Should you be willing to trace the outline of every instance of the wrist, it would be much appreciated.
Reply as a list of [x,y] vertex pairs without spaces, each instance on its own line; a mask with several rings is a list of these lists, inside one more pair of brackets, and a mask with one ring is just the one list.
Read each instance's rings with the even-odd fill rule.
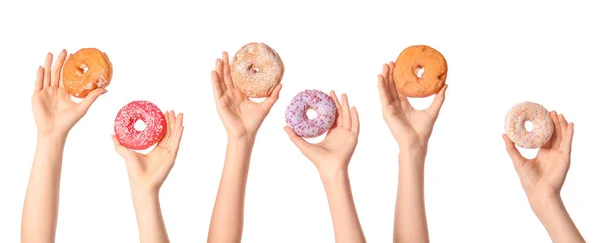
[[54,144],[54,145],[58,144],[62,144],[66,143],[67,133],[38,133],[37,135],[37,139],[38,143],[47,144]]
[[348,169],[347,167],[343,167],[341,168],[331,168],[327,169],[323,168],[324,169],[319,169],[319,174],[321,179],[325,184],[325,182],[329,182],[337,180],[341,178],[347,178],[348,176]]
[[159,195],[159,190],[155,189],[132,189],[131,192],[132,197],[134,204],[137,204],[145,202],[149,202],[158,201]]
[[530,205],[532,209],[536,215],[542,214],[546,212],[562,205],[562,199],[559,192],[545,192],[543,193],[534,193],[527,195]]

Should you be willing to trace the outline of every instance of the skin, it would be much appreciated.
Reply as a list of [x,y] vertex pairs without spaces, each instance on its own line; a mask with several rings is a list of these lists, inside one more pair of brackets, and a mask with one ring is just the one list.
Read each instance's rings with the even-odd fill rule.
[[234,88],[231,77],[228,53],[224,52],[221,59],[216,59],[215,69],[211,74],[214,95],[217,111],[225,128],[228,138],[226,155],[220,184],[212,215],[208,237],[208,242],[222,243],[241,242],[243,227],[245,191],[251,154],[257,133],[262,123],[277,100],[281,89],[281,83],[276,87],[270,95],[261,103],[256,103],[249,99],[246,95]]
[[64,88],[62,82],[62,67],[66,58],[66,51],[62,50],[53,66],[53,55],[48,53],[44,66],[38,68],[32,99],[32,107],[37,130],[37,144],[24,204],[21,229],[21,242],[54,242],[57,222],[59,202],[59,194],[63,152],[68,134],[71,129],[87,112],[90,107],[99,96],[107,92],[102,87],[93,91],[80,103],[74,102]]
[[328,132],[324,140],[317,144],[312,144],[307,142],[296,134],[292,128],[286,126],[285,129],[291,140],[309,160],[311,160],[318,170],[325,189],[333,222],[336,242],[355,242],[357,243],[366,242],[366,240],[359,221],[352,194],[348,172],[348,167],[352,156],[357,145],[360,125],[357,111],[355,107],[350,108],[347,95],[342,93],[342,101],[341,105],[335,93],[332,90],[330,96],[333,98],[338,114],[335,124]]
[[572,220],[563,203],[560,193],[570,166],[571,160],[571,150],[574,131],[574,123],[568,123],[563,115],[558,115],[555,111],[551,111],[551,116],[554,126],[554,132],[550,141],[540,148],[536,157],[532,159],[527,159],[523,157],[512,142],[507,135],[503,135],[507,151],[519,176],[523,188],[526,194],[532,209],[536,215],[543,224],[548,232],[552,240],[557,243],[567,242],[572,243],[585,242],[585,241]]
[[167,111],[165,115],[167,122],[167,130],[164,136],[150,153],[146,154],[142,154],[128,149],[120,144],[116,136],[112,135],[112,139],[114,144],[115,149],[121,156],[125,160],[131,188],[131,192],[137,219],[141,243],[160,243],[169,242],[167,231],[164,223],[159,200],[159,194],[160,188],[166,179],[175,162],[184,128],[183,125],[183,113],[179,113],[176,117],[174,111]]
[[429,242],[429,238],[424,201],[424,165],[429,141],[433,128],[445,99],[446,85],[437,93],[431,106],[424,110],[417,110],[413,108],[406,97],[397,88],[393,80],[392,73],[395,64],[392,62],[384,64],[382,72],[378,77],[378,83],[382,107],[383,117],[399,146],[399,179],[398,184],[393,238],[394,242]]

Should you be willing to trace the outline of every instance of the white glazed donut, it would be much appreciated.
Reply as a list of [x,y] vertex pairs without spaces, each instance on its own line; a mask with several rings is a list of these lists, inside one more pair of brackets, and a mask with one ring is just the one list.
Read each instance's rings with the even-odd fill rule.
[[[507,136],[518,146],[525,148],[537,148],[541,147],[549,141],[553,133],[554,127],[550,114],[542,105],[530,102],[523,102],[512,107],[507,114],[505,120],[505,131]],[[525,127],[526,120],[533,123],[533,128],[531,131],[527,131]]]
[[[336,120],[337,113],[334,101],[329,95],[317,90],[305,90],[296,95],[292,100],[286,111],[286,121],[288,126],[292,128],[297,135],[306,138],[312,138],[320,136],[329,130]],[[310,108],[317,113],[317,118],[309,119],[306,113]]]

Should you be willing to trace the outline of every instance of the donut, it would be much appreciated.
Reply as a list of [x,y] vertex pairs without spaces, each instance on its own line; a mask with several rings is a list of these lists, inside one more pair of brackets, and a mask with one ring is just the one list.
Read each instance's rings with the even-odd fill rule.
[[[435,49],[425,45],[416,45],[408,47],[401,52],[396,61],[393,71],[393,78],[396,85],[401,93],[408,97],[427,97],[437,93],[441,90],[445,83],[447,75],[447,64],[443,55]],[[420,70],[423,70],[423,74],[419,75]]]
[[[116,117],[114,123],[114,128],[115,134],[119,142],[124,146],[130,149],[139,150],[143,150],[150,147],[158,142],[165,135],[167,126],[165,116],[155,104],[147,101],[133,101],[121,108]],[[139,120],[144,122],[147,127],[141,131],[135,129],[134,124]]]
[[233,57],[231,67],[231,77],[235,88],[249,97],[254,98],[263,98],[269,96],[274,89],[281,81],[285,68],[277,52],[267,45],[263,43],[249,43],[242,47]]
[[[529,149],[532,148],[537,148],[541,147],[549,141],[553,133],[554,127],[550,114],[542,105],[531,102],[522,102],[512,107],[508,112],[505,119],[505,131],[507,136],[518,146]],[[531,131],[527,131],[525,127],[526,120],[532,122],[533,128]]]
[[64,64],[62,74],[64,87],[69,94],[78,98],[84,98],[92,91],[97,88],[104,88],[109,85],[112,77],[112,65],[107,55],[99,50],[94,48],[84,48],[79,50],[69,57]]
[[[296,95],[288,106],[285,114],[287,125],[292,128],[297,135],[306,138],[312,138],[320,136],[329,130],[336,120],[337,113],[334,101],[329,95],[317,90],[305,90]],[[315,118],[309,119],[306,113],[310,108],[318,114]]]

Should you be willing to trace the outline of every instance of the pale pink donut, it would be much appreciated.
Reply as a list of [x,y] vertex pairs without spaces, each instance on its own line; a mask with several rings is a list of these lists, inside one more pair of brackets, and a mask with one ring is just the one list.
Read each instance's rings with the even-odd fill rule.
[[[329,95],[317,90],[305,90],[296,95],[288,106],[285,114],[287,125],[292,128],[297,135],[306,138],[312,138],[320,136],[329,130],[335,122],[337,116],[337,112],[334,101]],[[317,113],[317,118],[309,119],[306,113],[310,108]]]
[[[549,141],[552,136],[554,128],[550,114],[542,105],[531,102],[523,102],[512,107],[507,114],[505,120],[505,131],[507,136],[518,146],[529,149],[532,148],[540,148]],[[530,131],[527,131],[525,127],[526,120],[532,122],[534,128]]]

